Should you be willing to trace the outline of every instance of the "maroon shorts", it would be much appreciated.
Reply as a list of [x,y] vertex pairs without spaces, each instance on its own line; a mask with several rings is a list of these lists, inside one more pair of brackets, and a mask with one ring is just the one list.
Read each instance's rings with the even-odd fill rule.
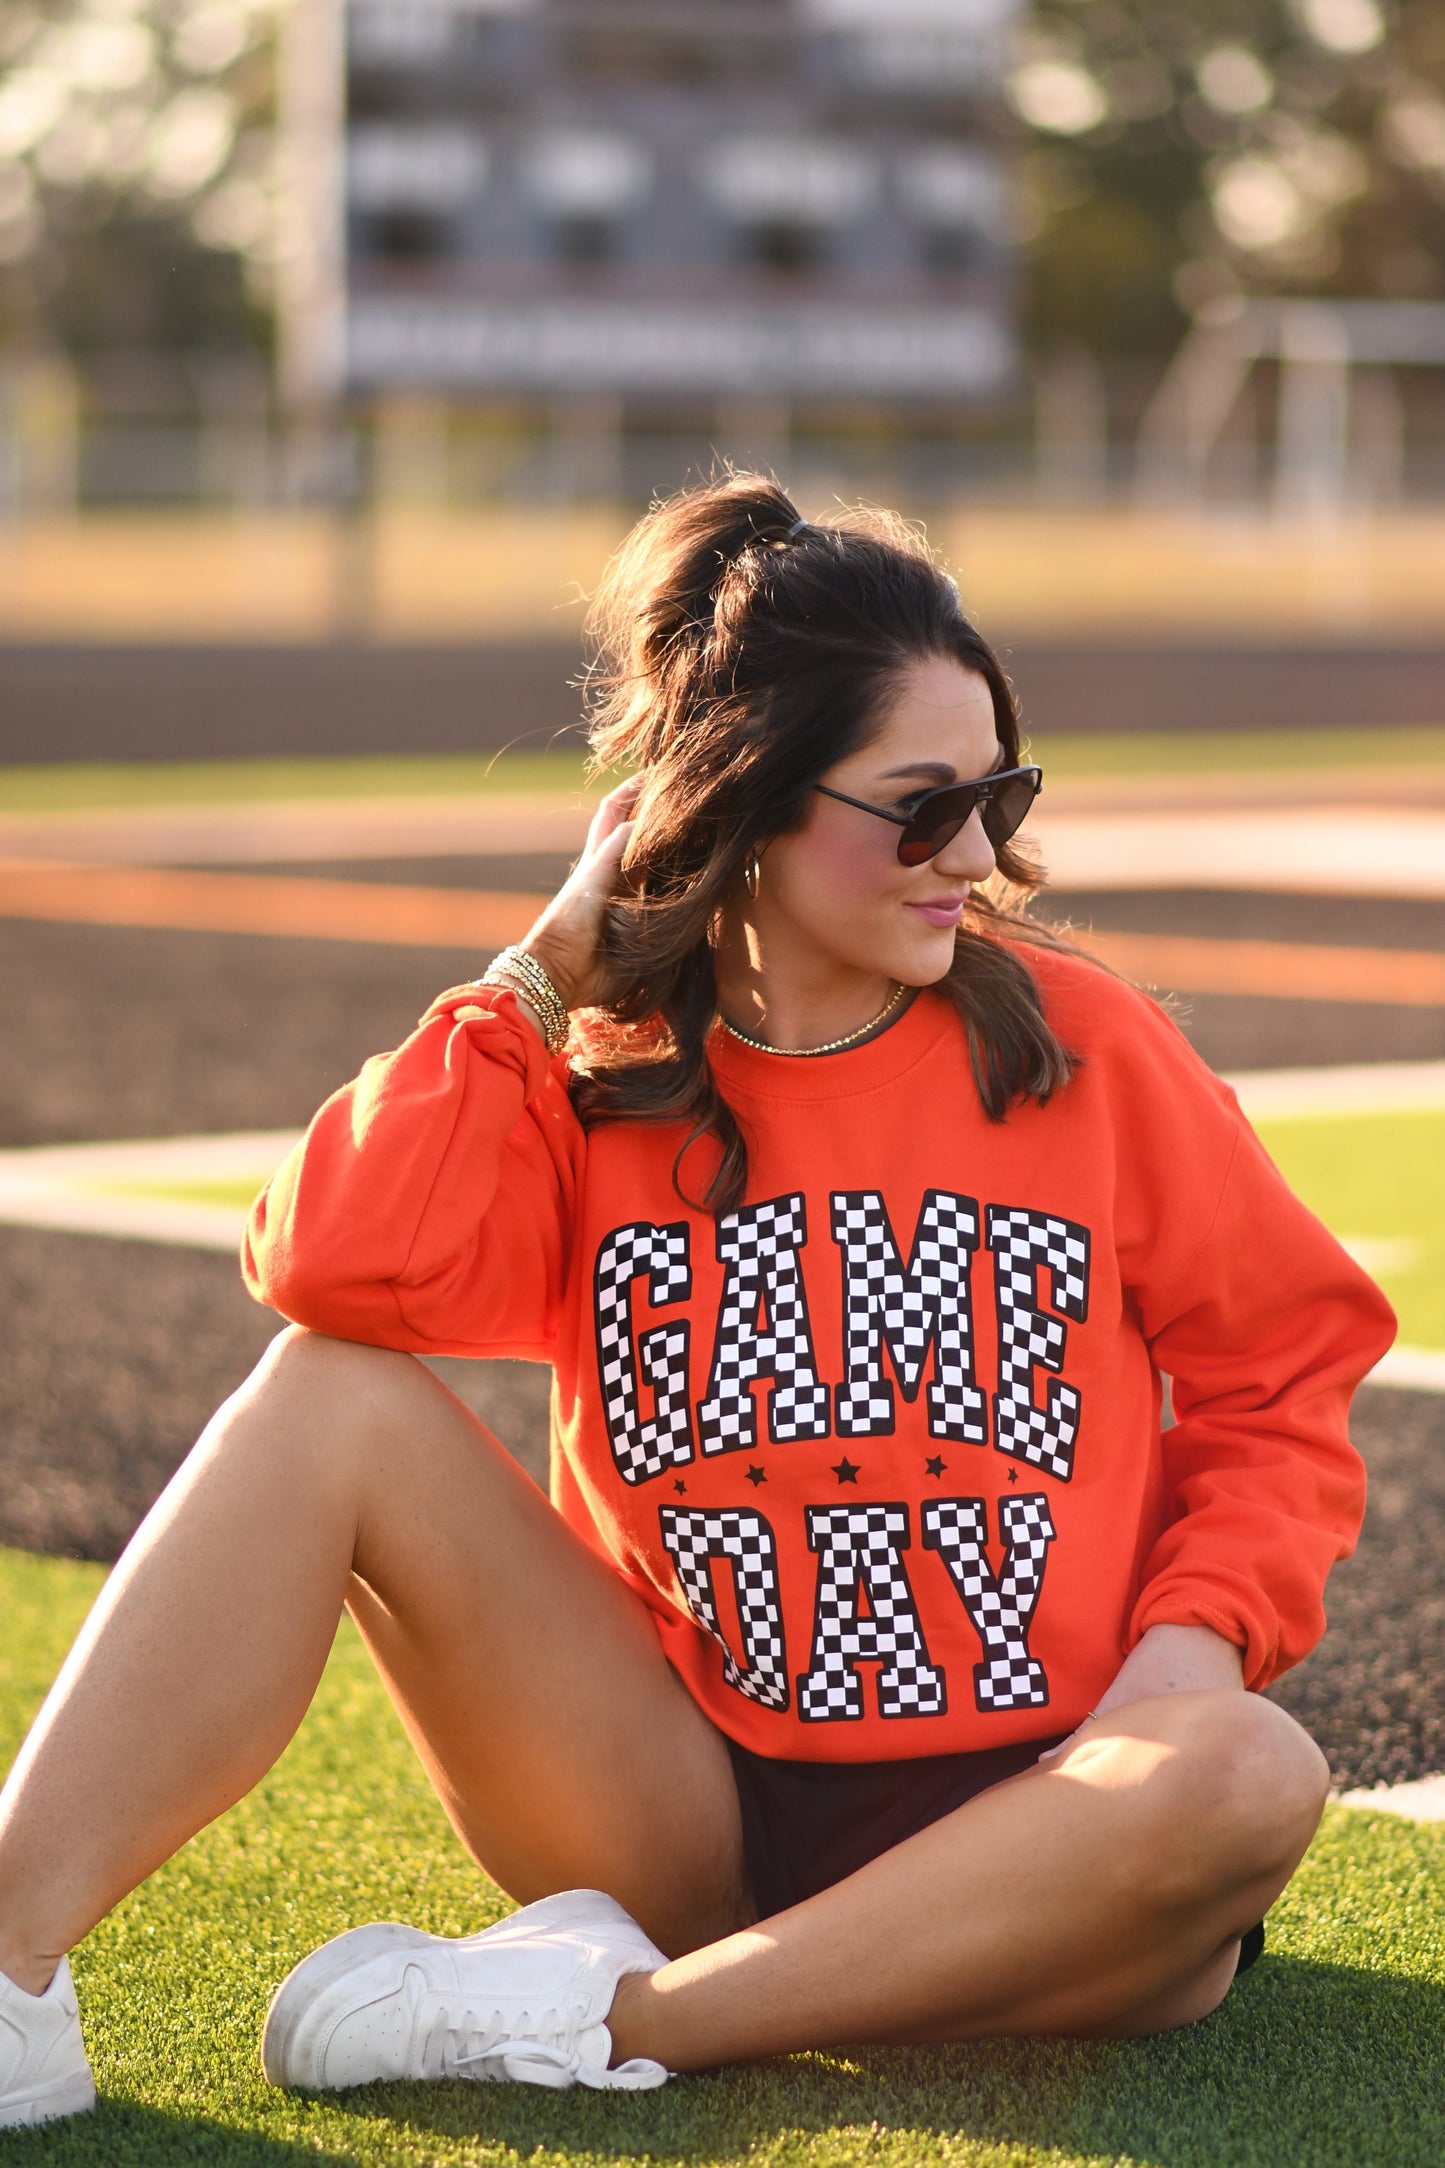
[[[728,1739],[741,1813],[745,1860],[759,1917],[766,1918],[826,1889],[995,1784],[1034,1765],[1040,1754],[1070,1735],[1066,1733],[976,1752],[869,1763],[820,1763],[765,1758]],[[1237,1973],[1249,1969],[1264,1949],[1264,1927],[1260,1922],[1243,1935]]]

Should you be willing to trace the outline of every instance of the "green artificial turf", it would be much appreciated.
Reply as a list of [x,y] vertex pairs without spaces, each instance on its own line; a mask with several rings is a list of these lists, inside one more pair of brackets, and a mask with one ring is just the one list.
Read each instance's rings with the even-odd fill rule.
[[96,1192],[108,1195],[144,1197],[198,1204],[230,1206],[243,1209],[249,1208],[269,1175],[267,1170],[258,1170],[255,1177],[206,1178],[182,1180],[98,1180],[89,1186]]
[[585,779],[582,750],[560,748],[549,753],[365,756],[215,760],[0,767],[0,812],[77,810],[181,804],[209,804],[278,799],[469,795],[516,791],[563,792],[579,787]]
[[[1004,2041],[938,2049],[825,2052],[678,2080],[659,2093],[610,2096],[506,2086],[378,2086],[326,2101],[289,2098],[262,2084],[255,2049],[268,1994],[292,1962],[321,1939],[365,1918],[401,1916],[444,1934],[473,1930],[498,1917],[504,1903],[452,1839],[354,1633],[345,1628],[304,1729],[267,1782],[133,1895],[79,1949],[74,1964],[103,2105],[95,2116],[0,2137],[0,2161],[63,2163],[69,2168],[161,2168],[204,2160],[235,2168],[279,2168],[319,2159],[356,2164],[536,2163],[601,2168],[626,2160],[738,2168],[903,2168],[935,2162],[970,2168],[1436,2168],[1445,2157],[1445,1829],[1355,1810],[1333,1809],[1299,1876],[1271,1915],[1269,1953],[1212,2017],[1185,2031],[1137,2042]],[[101,1577],[99,1568],[0,1551],[0,1756],[8,1758]]]
[[[1294,1190],[1341,1240],[1368,1243],[1361,1256],[1397,1309],[1400,1341],[1407,1346],[1445,1349],[1445,1110],[1423,1110],[1364,1116],[1310,1116],[1258,1123],[1259,1135]],[[1388,1249],[1399,1245],[1398,1259],[1389,1259]]]
[[[583,754],[575,744],[548,752],[277,759],[0,767],[0,811],[55,810],[289,798],[471,794],[497,791],[572,790],[584,780]],[[1225,769],[1437,764],[1445,761],[1445,726],[1363,726],[1359,729],[1191,732],[1038,736],[1030,749],[1054,776],[1173,774]]]
[[1052,736],[1044,730],[1031,742],[1031,753],[1055,777],[1200,773],[1234,769],[1323,769],[1369,765],[1435,765],[1445,762],[1445,725],[1382,726],[1363,722],[1359,728],[1099,733]]

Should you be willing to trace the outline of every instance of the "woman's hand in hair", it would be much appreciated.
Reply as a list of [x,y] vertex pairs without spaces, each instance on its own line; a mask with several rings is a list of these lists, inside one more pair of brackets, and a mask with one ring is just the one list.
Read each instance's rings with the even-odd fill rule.
[[604,796],[591,823],[583,853],[569,877],[519,945],[543,967],[568,1010],[592,1006],[607,997],[607,974],[599,951],[607,909],[616,892],[620,863],[631,833],[631,817],[642,779],[633,776]]

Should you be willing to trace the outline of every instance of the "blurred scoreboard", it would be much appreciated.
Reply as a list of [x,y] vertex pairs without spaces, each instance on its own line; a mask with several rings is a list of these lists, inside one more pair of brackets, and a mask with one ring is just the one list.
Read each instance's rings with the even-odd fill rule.
[[333,165],[338,256],[330,360],[336,390],[734,398],[754,395],[896,402],[985,396],[1015,367],[1009,196],[997,97],[1014,0],[344,0],[301,0],[334,7],[340,151]]

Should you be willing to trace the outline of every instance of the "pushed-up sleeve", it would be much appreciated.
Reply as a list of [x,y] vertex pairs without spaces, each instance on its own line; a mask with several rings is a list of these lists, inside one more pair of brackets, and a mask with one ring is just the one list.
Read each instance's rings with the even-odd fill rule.
[[355,1080],[328,1099],[253,1207],[242,1249],[242,1269],[251,1293],[293,1321],[333,1336],[415,1352],[548,1358],[555,1338],[584,1146],[562,1076],[509,992],[466,986],[439,997],[401,1048],[368,1060]]
[[1365,1509],[1365,1469],[1347,1434],[1353,1389],[1391,1343],[1395,1320],[1385,1297],[1288,1187],[1223,1086],[1201,1076],[1192,1096],[1206,1162],[1227,1144],[1217,1201],[1193,1254],[1161,1283],[1144,1274],[1136,1295],[1157,1367],[1171,1379],[1174,1422],[1160,1441],[1172,1517],[1144,1560],[1126,1645],[1157,1623],[1203,1623],[1242,1648],[1245,1685],[1263,1688],[1305,1656],[1325,1631],[1323,1596],[1329,1567],[1354,1549]]

